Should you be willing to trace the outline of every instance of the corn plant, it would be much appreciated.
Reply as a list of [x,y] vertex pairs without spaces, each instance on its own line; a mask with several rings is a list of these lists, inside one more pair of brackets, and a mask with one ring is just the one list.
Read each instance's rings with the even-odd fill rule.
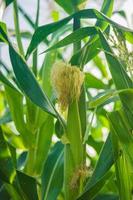
[[[14,20],[14,30],[10,30],[2,20],[0,23],[0,37],[1,51],[3,46],[8,46],[8,50],[10,59],[10,66],[6,65],[4,57],[1,57],[0,64],[0,199],[5,200],[107,200],[131,200],[133,196],[133,102],[133,53],[131,48],[133,43],[133,30],[115,22],[110,18],[114,13],[120,15],[126,19],[126,14],[122,11],[114,12],[115,0],[104,0],[100,11],[92,8],[84,8],[86,0],[57,0],[53,1],[67,16],[61,20],[57,15],[53,15],[53,22],[40,26],[39,23],[40,0],[37,0],[36,13],[36,18],[34,22],[21,6],[21,2],[16,0],[3,0],[0,4],[3,14],[8,5],[13,7],[12,16]],[[22,30],[20,24],[19,17],[20,13],[27,24],[31,26],[32,32]],[[89,62],[100,74],[99,78],[89,71],[85,69]],[[24,47],[23,39],[26,39],[29,43],[28,48]],[[44,61],[40,64],[40,54],[42,54]],[[92,23],[91,19],[95,19],[96,23]],[[102,136],[107,132],[105,137]],[[95,90],[95,95],[92,89]]]

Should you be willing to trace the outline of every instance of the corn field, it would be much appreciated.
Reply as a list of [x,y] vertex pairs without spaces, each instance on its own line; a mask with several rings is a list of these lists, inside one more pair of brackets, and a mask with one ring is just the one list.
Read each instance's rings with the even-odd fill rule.
[[[98,9],[89,7],[89,1],[83,0],[52,0],[51,4],[55,6],[55,10],[50,10],[51,14],[51,22],[43,24],[39,23],[41,4],[44,0],[36,0],[36,9],[35,21],[30,17],[31,13],[24,10],[23,6],[23,1],[15,0],[0,0],[0,7],[1,18],[0,25],[0,78],[0,200],[133,200],[133,45],[133,29],[115,21],[113,17],[116,15],[127,21],[126,12],[120,8],[114,9],[116,5],[120,5],[121,2],[116,0],[102,0],[96,3],[102,8]],[[3,19],[4,14],[9,7],[12,7],[11,15],[14,25],[13,30],[8,26]],[[22,29],[20,21],[20,15],[24,22],[30,26],[31,31]],[[6,53],[2,54],[4,47],[8,49]]]

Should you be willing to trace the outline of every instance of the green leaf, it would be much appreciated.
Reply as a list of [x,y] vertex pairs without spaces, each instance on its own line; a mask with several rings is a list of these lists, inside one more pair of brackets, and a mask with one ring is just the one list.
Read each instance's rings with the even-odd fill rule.
[[27,156],[27,152],[25,151],[23,151],[20,155],[17,160],[17,169],[19,170],[23,168],[25,164]]
[[[86,64],[88,62],[101,51],[99,50],[101,47],[99,37],[98,39],[96,35],[95,38],[90,39],[90,41],[80,50],[75,54],[73,56],[71,59],[71,63],[74,63],[74,60],[78,60],[79,64],[80,62],[84,63],[82,65]],[[99,22],[95,24],[100,27],[103,31],[107,28],[108,23],[113,26],[122,31],[123,34],[128,41],[132,43],[133,41],[133,30],[130,29],[130,30],[116,23],[108,18],[108,17],[101,13],[97,11],[94,13],[96,14],[96,18],[103,21],[103,23],[101,24],[98,23],[101,21],[97,21]],[[111,16],[113,4],[113,1],[105,1],[105,6],[106,10],[102,9],[102,12],[109,16]],[[104,23],[107,22],[106,24]]]
[[11,184],[5,183],[4,186],[10,197],[10,199],[17,200],[23,200],[23,198],[19,193],[17,190],[18,189]]
[[[93,32],[95,36],[96,32],[95,27],[99,26],[98,27],[105,29],[105,28],[107,25],[107,24],[105,21],[104,23],[100,21],[97,21],[96,25],[97,26],[93,27],[80,28],[80,29],[75,31],[75,35],[73,32],[73,36],[72,38],[72,34],[67,37],[64,39],[64,44],[66,40],[67,41],[69,38],[70,36],[70,40],[72,40],[75,36],[75,41],[80,40],[81,40],[80,37],[82,38],[88,36],[93,35]],[[113,1],[108,1],[108,4],[107,1],[104,1],[101,11],[101,12],[106,14],[111,15],[113,6]],[[63,44],[63,41],[60,41],[58,45],[61,45],[60,42]],[[95,39],[93,36],[93,40],[95,41]],[[91,32],[91,28],[92,30],[92,35]],[[78,36],[79,33],[79,38]],[[82,35],[81,33],[82,31]],[[90,31],[89,29],[90,28]],[[88,32],[87,30],[88,29]],[[92,40],[91,41],[92,43]]]
[[123,105],[125,108],[126,109],[132,113],[133,116],[133,89],[125,89],[127,90],[122,90],[120,93],[120,97],[121,95]]
[[121,91],[120,96],[122,103],[124,111],[127,117],[131,127],[132,130],[133,128],[133,122],[132,124],[133,118],[133,102],[132,104],[133,98],[133,89],[128,89]]
[[5,136],[8,143],[12,146],[17,149],[23,150],[27,149],[27,148],[23,141],[21,136],[19,135],[15,135],[15,133],[10,132],[12,133],[6,133],[5,131]]
[[55,2],[59,4],[67,13],[72,14],[74,12],[74,8],[73,3],[71,0],[63,0],[65,1],[61,0],[55,0]]
[[87,0],[55,0],[57,4],[58,3],[67,13],[71,14],[74,13],[77,9],[78,5],[79,5]]
[[129,157],[132,164],[133,164],[133,141],[132,130],[131,132],[130,127],[128,121],[128,120],[125,115],[123,111],[122,110],[120,111],[115,111],[111,113],[108,115],[112,129],[115,135],[116,135],[120,142],[123,148],[123,149]]
[[[123,143],[121,143],[119,139],[117,133],[116,135],[117,130],[114,129],[117,128],[118,128],[118,131],[122,128],[126,125],[124,124],[123,125],[123,127],[119,123],[123,123],[122,121],[120,122],[120,119],[118,119],[117,118],[118,116],[115,112],[116,116],[113,120],[113,116],[111,112],[111,117],[108,119],[112,119],[110,121],[112,135],[112,139],[113,147],[114,157],[118,157],[118,158],[115,164],[115,168],[116,180],[118,182],[116,182],[119,192],[119,197],[121,200],[125,200],[125,199],[129,200],[132,199],[132,192],[131,194],[132,188],[132,176],[131,172],[132,164],[130,166],[130,161],[126,151],[125,151],[123,147]],[[111,122],[114,120],[115,120],[117,119],[118,124],[117,122],[117,127]],[[124,127],[124,130],[123,128],[122,132],[125,132],[125,138],[127,134]],[[126,145],[126,141],[125,139],[125,143]]]
[[[122,65],[118,59],[114,54],[106,39],[103,34],[99,30],[99,35],[101,40],[102,46],[105,52],[106,57],[108,62],[110,71],[117,90],[133,88],[133,83],[132,81],[125,70],[125,69]],[[126,114],[129,119],[131,127],[133,128],[133,123],[132,125],[133,117],[132,112],[130,108],[128,108],[127,104],[125,102],[124,95],[120,95],[122,94],[119,95],[122,103],[124,107],[125,111]],[[119,77],[118,75],[119,73]]]
[[53,23],[46,25],[38,27],[34,33],[31,41],[26,54],[26,58],[28,58],[33,51],[34,50],[35,50],[38,45],[50,34],[56,31],[60,28],[66,24],[70,21],[72,17],[70,16],[66,18],[62,20],[61,20],[58,22]]
[[62,127],[58,119],[55,124],[55,133],[58,138],[61,138],[63,136],[64,132]]
[[5,75],[3,75],[3,74],[0,70],[0,81],[6,85],[17,91],[19,90],[7,79]]
[[6,34],[0,26],[0,33],[1,33],[3,38],[8,42],[9,46],[9,52],[12,65],[16,78],[20,86],[22,91],[31,99],[31,101],[41,108],[45,111],[49,113],[54,116],[57,116],[57,114],[59,118],[62,122],[61,118],[57,113],[54,107],[46,95],[42,90],[39,85],[34,76],[28,67],[25,61],[24,60],[16,51],[12,46],[12,45],[9,41]]
[[[99,34],[101,41],[102,46],[105,52],[106,57],[108,62],[110,71],[112,75],[113,80],[117,89],[124,89],[133,87],[133,83],[131,79],[129,77],[124,68],[117,58],[114,54],[111,48],[106,39],[102,33],[103,32],[99,31]],[[119,73],[119,77],[118,75]]]
[[7,42],[8,41],[6,35],[7,29],[6,28],[6,24],[2,22],[0,22],[0,42]]
[[[85,9],[87,10],[82,10],[72,15],[57,22],[46,25],[39,27],[38,27],[33,36],[31,42],[29,46],[26,54],[26,58],[28,58],[32,51],[46,38],[49,34],[54,32],[69,22],[71,19],[76,18],[90,18],[95,19],[102,20],[121,30],[127,39],[132,43],[133,42],[132,35],[133,37],[133,32],[132,30],[120,25],[117,23],[116,23],[110,19],[102,13],[94,9]],[[105,26],[104,29],[106,28]]]
[[[71,63],[75,62],[74,61],[74,60],[78,60],[79,64],[80,63],[82,59],[82,65],[86,64],[88,62],[100,52],[100,48],[101,44],[100,45],[100,40],[97,36],[97,35],[95,36],[90,38],[89,42],[75,54],[73,55],[71,59]],[[114,0],[110,0],[108,1],[104,0],[101,10],[101,12],[108,16],[109,17],[111,17],[113,9]],[[103,30],[107,30],[108,32],[108,24],[103,21],[100,21],[98,19],[95,25],[99,27]]]
[[[107,0],[109,1],[104,0],[100,11],[102,13],[109,17],[113,16],[112,15],[114,4],[114,0]],[[101,29],[105,29],[106,26],[107,28],[107,23],[102,21],[97,20],[95,25],[101,28]]]
[[94,57],[93,61],[96,66],[96,68],[97,66],[103,76],[104,77],[108,78],[108,73],[105,65],[102,59],[103,58],[99,58],[101,57],[97,55],[97,56]]
[[86,130],[86,122],[87,118],[86,111],[87,106],[86,103],[86,98],[85,87],[85,83],[83,83],[81,90],[81,92],[78,104],[79,109],[79,113],[81,124],[81,128],[82,136],[83,138]]
[[110,169],[114,162],[113,152],[112,147],[111,136],[109,135],[101,151],[100,155],[93,173],[90,179],[86,184],[85,189],[85,190],[82,195],[77,199],[80,200],[90,200],[94,198],[101,189],[105,183],[107,179],[110,175],[108,173],[109,169]]
[[51,47],[49,48],[45,51],[43,52],[47,52],[54,49],[60,48],[73,43],[80,41],[85,38],[85,37],[90,36],[97,34],[97,28],[95,27],[83,27],[85,28],[80,28],[69,35],[67,36],[63,39]]
[[8,123],[12,121],[11,114],[9,111],[6,111],[2,117],[0,119],[0,125]]
[[95,108],[103,104],[109,99],[112,97],[116,96],[117,94],[118,96],[118,92],[110,90],[111,91],[104,92],[106,93],[99,95],[101,96],[98,95],[90,100],[89,104],[89,108]]
[[15,175],[15,170],[13,164],[13,163],[10,152],[8,148],[8,146],[4,138],[3,133],[1,127],[0,129],[0,150],[1,148],[0,153],[0,176],[1,180],[2,180],[8,183],[12,183],[14,179]]
[[51,33],[54,32],[63,26],[67,23],[73,18],[95,18],[101,20],[103,20],[109,23],[115,27],[121,30],[124,34],[127,39],[131,41],[129,42],[133,42],[132,38],[133,34],[133,31],[130,29],[126,28],[111,20],[103,14],[100,12],[94,9],[87,9],[78,12],[64,19],[54,23],[49,24],[44,26],[38,27],[34,34],[30,44],[27,51],[26,56],[26,57],[30,57],[29,56],[34,49]]
[[131,43],[133,43],[133,30],[123,26],[115,22],[103,14],[97,11],[95,11],[95,13],[97,17],[97,19],[102,20],[103,20],[109,23],[114,27],[122,31],[122,32],[127,40]]
[[[27,131],[26,125],[24,119],[23,102],[23,98],[22,94],[19,93],[11,88],[7,86],[5,86],[5,92],[6,96],[9,106],[9,107],[13,121],[14,121],[16,128],[20,134],[22,138],[25,145],[28,146],[29,146],[29,142],[31,143],[32,139],[32,136],[28,130]],[[31,137],[31,140],[29,141],[29,137]],[[16,111],[17,108],[17,113]]]
[[28,67],[26,63],[23,59],[14,49],[11,45],[9,45],[9,49],[10,57],[13,69],[17,80],[20,85],[20,86],[23,91],[31,100],[31,101],[37,105],[45,111],[53,115],[54,116],[56,116],[55,110],[53,106],[46,95],[45,94],[40,87],[34,76]]
[[10,200],[10,197],[4,186],[4,183],[0,188],[0,195],[1,199],[6,200]]
[[89,73],[86,73],[85,76],[85,84],[86,88],[90,88],[103,89],[107,89],[107,85],[103,83],[100,79],[97,78],[93,75]]
[[24,150],[28,148],[26,146],[21,135],[16,135],[12,129],[13,128],[8,126],[8,125],[6,126],[2,126],[5,138],[8,144],[16,149],[19,149]]
[[91,43],[92,42],[89,42],[82,48],[73,55],[70,61],[72,65],[74,62],[75,64],[75,59],[79,65],[81,62],[82,66],[84,65],[95,57],[100,51],[101,44],[99,39],[97,39],[97,40]]
[[57,142],[51,150],[51,151],[46,162],[43,170],[42,179],[42,200],[56,200],[58,195],[60,192],[62,188],[63,182],[63,177],[64,159],[64,155],[63,157],[64,152],[63,148],[64,148],[63,144],[62,144],[59,142]]
[[93,135],[89,135],[87,142],[87,144],[94,148],[98,154],[99,154],[103,145],[103,141],[98,141],[95,139],[93,139],[95,138],[91,136]]
[[8,147],[10,151],[13,163],[13,164],[16,169],[17,165],[17,154],[16,150],[13,146],[8,143]]
[[6,6],[7,6],[13,2],[15,0],[3,0],[6,2]]
[[101,194],[97,196],[94,200],[119,200],[119,196],[111,194]]
[[34,200],[38,200],[37,190],[37,186],[36,181],[35,179],[19,171],[17,171],[17,177],[22,191],[24,196],[23,196],[25,200],[26,197],[26,200],[32,200],[30,199]]
[[35,147],[36,150],[34,156],[34,161],[35,159],[34,166],[34,174],[39,175],[41,174],[45,161],[46,161],[50,146],[51,142],[51,139],[53,134],[54,124],[53,118],[51,116],[47,116],[47,117],[37,134],[37,139]]

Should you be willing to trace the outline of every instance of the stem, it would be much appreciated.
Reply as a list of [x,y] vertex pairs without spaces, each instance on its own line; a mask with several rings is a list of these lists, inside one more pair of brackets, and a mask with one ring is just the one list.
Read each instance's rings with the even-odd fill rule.
[[[71,104],[70,104],[68,108],[67,125],[66,136],[68,139],[69,143],[65,145],[65,150],[64,159],[65,159],[64,163],[65,167],[64,172],[64,182],[65,196],[65,200],[76,200],[80,193],[82,192],[83,188],[83,177],[81,172],[83,168],[84,164],[84,147],[82,144],[82,132],[81,121],[80,117],[78,101],[76,100]],[[80,28],[80,20],[76,18],[74,18],[73,30]],[[75,54],[81,47],[81,42],[77,42],[73,44],[73,50]],[[76,62],[72,64],[77,64]]]
[[[37,56],[38,52],[37,47],[33,54],[33,71],[35,75],[36,77],[37,75]],[[39,21],[39,12],[40,8],[39,10],[40,6],[40,0],[38,0],[37,3],[37,11],[36,16],[35,27],[35,31],[37,29]]]
[[33,176],[34,174],[34,155],[35,149],[34,148],[30,148],[28,151],[28,155],[24,169],[24,172],[28,174],[29,175]]
[[17,42],[19,50],[19,52],[24,58],[24,52],[22,43],[21,38],[20,31],[19,22],[18,9],[17,0],[15,0],[13,1],[14,15],[14,21],[16,36]]
[[[79,113],[81,125],[82,137],[83,139],[86,131],[86,120],[87,122],[86,117],[86,101],[85,92],[85,88],[84,83],[81,90],[81,94],[78,102]],[[74,18],[73,30],[75,31],[75,30],[80,28],[80,19]],[[81,41],[80,41],[76,43],[74,43],[74,45],[73,50],[74,54],[81,49]],[[80,64],[78,60],[76,60],[71,64],[76,65],[82,69],[83,69],[83,64],[81,59]],[[86,146],[84,143],[83,147],[84,151],[84,165],[85,163],[85,156]]]
[[79,113],[78,104],[77,100],[70,105],[69,106],[68,110],[67,123],[67,127],[66,136],[68,139],[69,143],[65,145],[65,168],[64,172],[65,194],[65,200],[76,200],[76,199],[82,190],[82,183],[83,181],[81,173],[80,173],[83,167],[84,162],[83,161],[83,151],[81,127],[80,118]]

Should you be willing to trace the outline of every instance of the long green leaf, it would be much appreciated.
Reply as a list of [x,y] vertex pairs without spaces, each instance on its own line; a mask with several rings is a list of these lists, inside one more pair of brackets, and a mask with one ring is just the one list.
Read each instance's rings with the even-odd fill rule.
[[110,194],[101,194],[97,196],[94,200],[119,200],[119,196],[118,195]]
[[56,200],[58,195],[62,188],[63,180],[63,168],[64,158],[63,153],[64,155],[64,149],[63,151],[64,146],[59,142],[57,142],[52,149],[46,162],[44,168],[42,176],[42,200]]
[[69,35],[54,45],[46,50],[47,51],[43,51],[45,52],[55,49],[60,48],[73,43],[80,41],[85,38],[85,37],[90,36],[97,34],[97,30],[96,27],[83,27],[85,28],[80,28]]
[[86,73],[85,76],[85,84],[86,88],[90,88],[103,89],[107,89],[107,85],[103,83],[100,79],[97,78],[93,75],[89,73]]
[[19,193],[17,190],[18,189],[11,184],[5,183],[4,186],[10,197],[10,199],[17,200],[23,200],[23,198]]
[[[16,51],[12,46],[8,39],[8,37],[0,25],[0,33],[1,33],[3,38],[8,42],[9,48],[9,52],[12,65],[16,78],[20,86],[22,91],[31,99],[31,101],[37,105],[45,111],[53,115],[53,116],[57,116],[57,113],[54,108],[52,104],[46,95],[42,90],[39,85],[34,76],[28,67],[25,61],[24,60]],[[61,117],[58,114],[59,118]]]
[[5,200],[10,200],[10,197],[4,186],[4,183],[0,188],[0,197]]
[[[118,113],[115,112],[110,114],[109,116],[110,122],[112,135],[112,139],[113,147],[114,157],[118,157],[118,158],[115,164],[115,172],[117,180],[117,185],[119,192],[119,196],[121,200],[125,200],[125,199],[129,200],[132,199],[131,188],[132,188],[131,177],[130,165],[130,161],[127,153],[123,147],[123,145],[124,141],[121,143],[119,139],[119,137],[122,137],[124,139],[123,136],[125,137],[125,143],[127,145],[126,133],[127,135],[128,133],[125,127],[125,121],[124,123],[121,121],[120,123],[121,118],[119,117]],[[113,121],[117,119],[117,126]],[[118,135],[117,131],[119,131],[121,130],[121,132],[118,137]],[[122,126],[121,123],[123,123],[124,124]],[[125,136],[123,134],[125,131]],[[128,134],[127,137],[128,139]],[[116,129],[117,127],[117,130]],[[120,155],[122,156],[119,156]]]
[[[17,92],[11,88],[7,86],[5,86],[5,92],[11,114],[12,118],[14,121],[16,128],[21,136],[26,146],[29,146],[30,142],[29,144],[30,141],[32,142],[32,137],[31,139],[29,142],[29,136],[31,137],[33,136],[29,133],[31,132],[27,130],[26,125],[24,119],[23,102],[23,98],[22,94],[21,94]],[[17,108],[17,113],[16,111]]]
[[[86,64],[88,62],[97,55],[100,51],[101,43],[100,45],[100,40],[101,39],[97,38],[97,34],[96,36],[90,38],[89,42],[75,54],[73,55],[71,59],[71,63],[75,62],[75,60],[78,60],[79,65],[80,64],[82,59],[82,65]],[[111,17],[113,9],[114,1],[115,0],[108,0],[110,1],[104,0],[101,10],[101,12],[105,14],[106,16]],[[96,24],[94,25],[99,27],[103,30],[108,31],[108,23],[106,23],[103,21],[101,21],[97,20]]]
[[60,28],[66,24],[71,20],[71,16],[68,17],[64,19],[57,22],[46,25],[38,27],[33,35],[32,39],[29,46],[26,54],[26,58],[28,58],[34,49],[36,49],[37,46],[50,34],[56,31]]
[[[125,70],[124,66],[122,66],[122,64],[114,54],[110,46],[107,41],[107,40],[101,32],[100,30],[99,33],[99,34],[101,41],[102,46],[105,52],[106,57],[108,62],[110,71],[114,82],[117,90],[122,89],[128,89],[133,88],[133,83],[129,76]],[[121,100],[122,104],[124,107],[125,114],[126,114],[130,122],[131,128],[133,128],[133,124],[132,123],[133,119],[132,108],[130,110],[130,107],[125,103],[125,99],[123,94],[122,96],[121,94],[119,95]]]
[[40,107],[45,111],[55,116],[56,116],[55,110],[54,109],[47,96],[44,94],[36,80],[34,76],[29,69],[27,65],[23,59],[14,49],[11,45],[9,45],[9,49],[10,57],[13,69],[16,77],[21,87],[21,88],[24,92],[31,100],[33,102]]
[[32,51],[46,38],[49,34],[54,32],[66,24],[72,19],[75,17],[76,18],[90,18],[95,19],[102,20],[121,30],[129,41],[132,43],[133,43],[133,38],[132,40],[133,32],[131,29],[125,28],[125,27],[120,25],[117,23],[116,23],[110,19],[102,13],[94,9],[87,9],[78,12],[68,17],[57,22],[46,25],[39,27],[38,28],[35,32],[32,38],[31,42],[29,46],[26,54],[26,58],[28,58]]
[[0,129],[0,150],[1,148],[0,153],[0,176],[1,180],[2,180],[8,183],[12,183],[14,179],[15,175],[15,170],[13,164],[13,163],[10,152],[8,148],[8,146],[4,138],[3,133],[1,127]]
[[[72,57],[70,61],[72,64],[75,63],[75,59],[78,63],[78,64],[82,64],[82,66],[84,65],[91,60],[100,52],[101,44],[99,39],[95,40],[95,41],[91,43],[92,42],[87,42],[89,43],[85,44],[83,48],[80,48],[82,49],[76,52],[78,53],[75,53]],[[97,38],[97,35],[96,36]]]
[[[77,30],[73,33],[66,37],[62,40],[60,41],[55,45],[49,49],[47,50],[52,50],[54,48],[58,48],[62,46],[69,45],[67,44],[73,43],[78,40],[79,40],[79,41],[85,37],[90,36],[92,36],[96,34],[98,32],[95,30],[95,26],[91,27],[89,27],[81,28]],[[109,17],[112,13],[113,7],[113,0],[109,0],[111,1],[104,1],[104,2],[101,9],[101,13],[107,14]],[[96,24],[96,28],[97,26],[103,29],[107,26],[107,23],[106,22],[102,22],[98,20],[97,20]],[[91,44],[93,40],[95,43],[96,38],[95,37],[91,37]]]
[[112,147],[111,136],[109,135],[100,154],[100,156],[98,160],[97,164],[91,178],[90,179],[87,183],[85,187],[85,191],[83,193],[78,199],[79,200],[90,200],[94,198],[101,189],[105,183],[107,179],[110,175],[108,173],[109,169],[110,169],[114,162],[113,152]]
[[120,142],[124,150],[129,157],[132,164],[133,164],[133,138],[128,121],[128,120],[125,116],[123,111],[122,110],[120,111],[115,111],[111,113],[108,115],[112,129],[116,135]]
[[47,117],[43,124],[38,132],[36,138],[37,136],[35,148],[36,149],[35,152],[33,159],[34,159],[34,174],[39,176],[42,172],[45,161],[46,161],[50,146],[53,133],[54,126],[54,122],[52,117],[51,116],[47,116]]
[[37,189],[37,184],[35,179],[34,178],[27,175],[19,171],[17,171],[17,176],[22,192],[23,190],[24,200],[26,197],[26,200],[32,200],[30,199],[34,200],[38,200]]

